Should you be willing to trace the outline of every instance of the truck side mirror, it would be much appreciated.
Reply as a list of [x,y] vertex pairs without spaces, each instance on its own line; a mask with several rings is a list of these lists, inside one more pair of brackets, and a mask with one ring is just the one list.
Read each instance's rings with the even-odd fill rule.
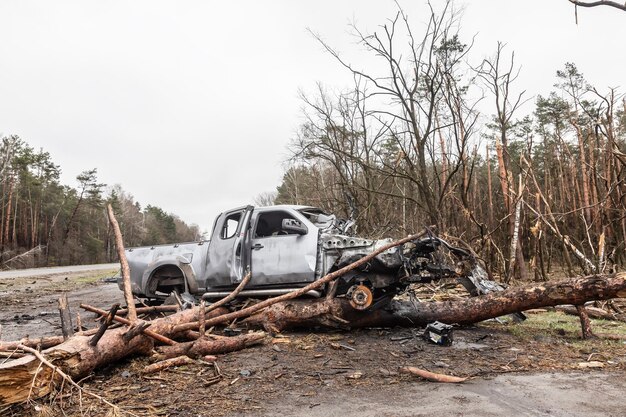
[[297,220],[289,218],[282,219],[282,230],[300,235],[304,235],[308,233],[307,227]]

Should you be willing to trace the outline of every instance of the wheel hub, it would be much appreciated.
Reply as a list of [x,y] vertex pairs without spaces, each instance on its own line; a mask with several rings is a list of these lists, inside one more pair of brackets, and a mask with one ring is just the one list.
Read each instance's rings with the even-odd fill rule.
[[366,286],[361,284],[351,287],[347,294],[350,301],[352,307],[358,310],[365,310],[372,304],[373,300],[373,295],[371,290]]

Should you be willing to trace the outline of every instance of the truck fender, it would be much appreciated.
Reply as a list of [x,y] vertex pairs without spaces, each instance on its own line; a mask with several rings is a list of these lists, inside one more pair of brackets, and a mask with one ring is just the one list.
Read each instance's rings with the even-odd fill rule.
[[[161,259],[149,265],[144,272],[142,278],[142,288],[146,289],[145,293],[148,293],[148,284],[155,271],[164,266],[175,266],[181,271],[189,292],[193,294],[198,292],[198,285],[196,279],[196,275],[193,267],[185,257],[181,256],[176,256],[176,257]],[[153,294],[145,294],[149,296]]]

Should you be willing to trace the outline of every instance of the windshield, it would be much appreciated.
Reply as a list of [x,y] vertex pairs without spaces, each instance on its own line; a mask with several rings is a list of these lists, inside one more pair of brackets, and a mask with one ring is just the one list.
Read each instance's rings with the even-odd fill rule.
[[323,230],[327,229],[333,226],[336,220],[336,216],[324,212],[318,208],[306,208],[298,211],[302,214],[311,222],[317,227]]
[[349,220],[339,219],[334,215],[326,213],[320,208],[308,207],[298,211],[316,226],[326,233],[339,233],[345,235],[352,235],[357,231],[354,229],[355,223],[353,220]]

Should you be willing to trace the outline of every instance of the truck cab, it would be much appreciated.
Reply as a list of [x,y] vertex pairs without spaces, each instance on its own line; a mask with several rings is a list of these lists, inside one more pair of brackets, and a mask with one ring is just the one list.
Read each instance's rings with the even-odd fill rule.
[[228,293],[240,283],[247,272],[252,274],[244,295],[250,291],[264,289],[266,295],[275,295],[306,285],[320,277],[326,265],[321,255],[320,244],[321,234],[324,229],[329,230],[337,221],[335,216],[325,214],[320,208],[292,205],[278,205],[265,207],[244,206],[225,211],[216,217],[209,240],[147,247],[130,248],[125,251],[131,270],[131,286],[136,296],[152,299],[163,299],[174,291],[196,295],[204,295],[210,299],[212,293],[215,298]]
[[255,208],[248,206],[238,208],[222,213],[216,220],[211,236],[203,285],[206,291],[220,290],[240,283],[249,267],[251,274],[249,288],[289,286],[303,286],[315,280],[319,274],[318,263],[318,250],[319,228],[300,212],[305,207],[295,206],[275,206]]

